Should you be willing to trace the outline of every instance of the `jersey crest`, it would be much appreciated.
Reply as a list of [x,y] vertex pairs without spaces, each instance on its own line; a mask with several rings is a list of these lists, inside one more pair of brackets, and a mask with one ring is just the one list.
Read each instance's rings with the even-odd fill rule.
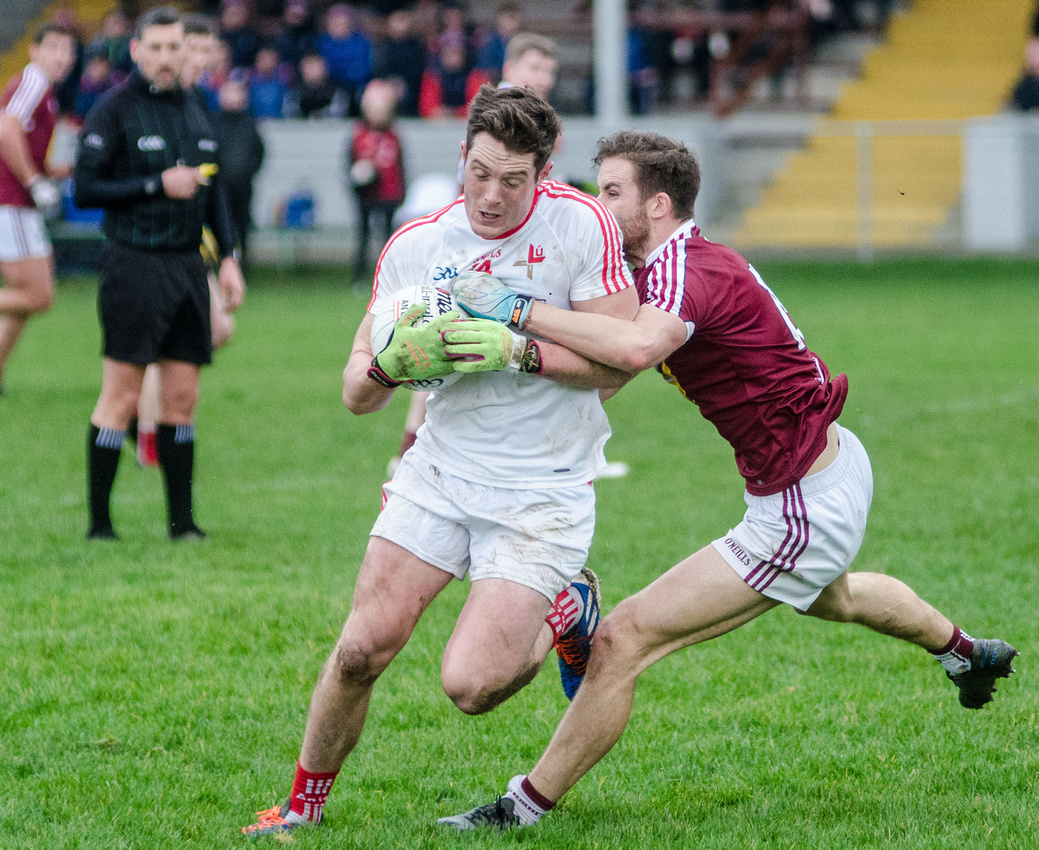
[[534,265],[544,262],[545,258],[544,248],[541,245],[535,246],[531,243],[528,247],[528,251],[526,260],[518,260],[513,263],[513,266],[526,267],[526,272],[528,279],[533,280]]

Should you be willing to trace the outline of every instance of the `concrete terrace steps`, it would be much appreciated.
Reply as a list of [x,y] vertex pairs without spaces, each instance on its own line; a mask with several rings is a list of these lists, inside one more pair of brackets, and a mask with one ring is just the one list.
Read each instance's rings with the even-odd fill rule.
[[[892,19],[886,40],[864,57],[858,78],[842,86],[829,116],[844,122],[875,121],[872,138],[855,138],[856,124],[849,123],[842,138],[833,124],[807,140],[802,150],[790,155],[763,191],[759,204],[747,209],[731,240],[741,247],[856,247],[864,232],[871,232],[875,245],[882,247],[928,246],[954,216],[961,189],[960,141],[939,123],[931,127],[897,123],[926,120],[946,122],[1000,112],[1019,73],[1034,0],[917,0],[904,12]],[[858,159],[863,152],[868,153],[867,165]],[[865,222],[858,219],[862,210],[869,212]]]

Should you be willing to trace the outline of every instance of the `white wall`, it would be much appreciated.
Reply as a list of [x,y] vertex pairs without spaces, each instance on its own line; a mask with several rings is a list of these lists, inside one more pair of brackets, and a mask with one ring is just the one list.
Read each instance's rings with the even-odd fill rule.
[[1009,251],[1020,250],[1039,240],[1039,116],[1008,114],[968,122],[963,137],[963,242],[971,251]]

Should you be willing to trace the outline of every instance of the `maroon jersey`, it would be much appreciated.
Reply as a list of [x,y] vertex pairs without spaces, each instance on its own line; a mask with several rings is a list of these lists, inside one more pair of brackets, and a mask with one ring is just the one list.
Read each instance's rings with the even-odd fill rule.
[[395,132],[390,129],[379,130],[368,125],[362,121],[356,121],[350,151],[350,164],[362,159],[373,162],[377,175],[375,181],[368,186],[358,189],[359,193],[365,194],[367,200],[375,202],[403,202],[406,189],[401,142]]
[[831,382],[827,366],[806,347],[804,338],[772,291],[742,256],[727,247],[706,240],[690,220],[649,256],[646,266],[635,275],[642,302],[679,316],[690,332],[686,342],[664,360],[659,370],[691,400],[734,448],[737,464],[751,494],[762,496],[780,492],[801,479],[825,446],[827,428],[839,416],[847,394],[847,378],[842,373]]
[[[25,130],[30,156],[38,171],[44,174],[47,152],[57,120],[58,104],[49,79],[40,67],[30,63],[25,69],[10,80],[0,95],[0,109],[17,119]],[[31,196],[11,171],[6,162],[0,157],[0,205],[9,206],[34,207]]]

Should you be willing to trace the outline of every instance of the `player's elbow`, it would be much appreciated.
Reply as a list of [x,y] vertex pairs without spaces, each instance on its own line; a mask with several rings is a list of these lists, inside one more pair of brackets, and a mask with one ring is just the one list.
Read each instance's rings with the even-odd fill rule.
[[618,348],[617,362],[612,365],[632,377],[645,369],[655,366],[659,358],[656,348],[650,341],[641,339],[633,339]]

